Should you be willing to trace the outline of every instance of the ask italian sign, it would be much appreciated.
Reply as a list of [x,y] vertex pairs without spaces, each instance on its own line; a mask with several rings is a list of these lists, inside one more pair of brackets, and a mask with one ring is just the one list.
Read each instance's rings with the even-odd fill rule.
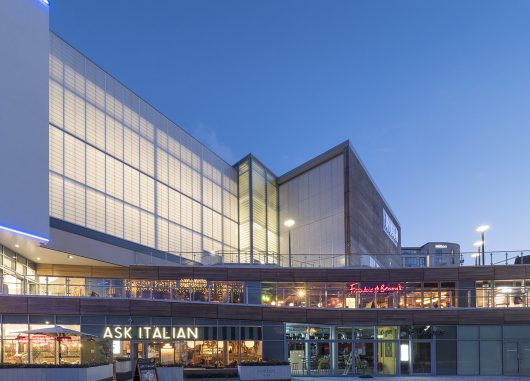
[[197,327],[174,327],[152,326],[141,326],[137,327],[125,326],[107,326],[105,328],[103,338],[118,340],[143,339],[177,340],[179,339],[186,340],[191,340],[198,339],[199,333]]

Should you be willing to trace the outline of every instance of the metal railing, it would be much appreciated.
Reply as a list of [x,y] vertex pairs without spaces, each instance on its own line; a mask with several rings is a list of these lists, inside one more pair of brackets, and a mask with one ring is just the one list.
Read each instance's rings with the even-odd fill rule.
[[142,265],[173,266],[224,266],[269,267],[314,268],[379,268],[422,267],[450,267],[473,266],[491,265],[530,264],[530,250],[517,250],[515,251],[490,251],[485,253],[484,260],[478,252],[464,252],[452,254],[425,254],[421,253],[413,254],[349,254],[295,253],[291,254],[267,252],[252,253],[248,252],[148,252],[135,252],[135,264]]
[[[478,280],[475,287],[459,287],[456,282],[442,282],[435,287],[431,286],[432,282],[421,284],[414,282],[395,282],[388,285],[396,287],[396,291],[359,291],[363,287],[375,282],[354,283],[342,282],[297,282],[293,283],[277,282],[262,282],[258,285],[250,286],[242,281],[209,281],[202,279],[158,280],[111,279],[39,276],[22,278],[15,280],[5,277],[0,277],[0,294],[8,295],[46,296],[84,298],[126,299],[144,299],[148,300],[263,305],[278,307],[323,308],[449,308],[457,307],[496,308],[530,307],[530,280],[526,280],[524,272],[520,279],[508,280]],[[353,289],[351,285],[360,285]]]

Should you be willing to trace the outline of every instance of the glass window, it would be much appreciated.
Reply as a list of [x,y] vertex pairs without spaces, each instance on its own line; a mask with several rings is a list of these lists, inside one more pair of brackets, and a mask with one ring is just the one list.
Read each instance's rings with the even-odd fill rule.
[[363,339],[373,339],[374,337],[374,327],[355,327],[353,331],[354,333],[354,337],[356,340]]
[[28,330],[28,324],[3,324],[3,352],[3,362],[13,364],[27,364],[29,360],[29,353],[28,348],[29,346],[28,335],[22,336],[17,332]]
[[286,324],[286,339],[291,340],[303,340],[307,338],[307,326],[303,325],[300,325]]

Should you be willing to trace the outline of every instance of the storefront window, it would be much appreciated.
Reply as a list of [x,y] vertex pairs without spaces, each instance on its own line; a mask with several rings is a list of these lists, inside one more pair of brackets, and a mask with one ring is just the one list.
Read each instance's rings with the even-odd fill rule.
[[29,360],[28,352],[29,343],[27,335],[20,336],[19,332],[28,330],[28,324],[3,324],[2,331],[3,329],[3,351],[2,349],[4,363],[17,364],[27,364]]
[[354,355],[355,373],[365,375],[372,375],[374,367],[374,342],[354,342]]
[[339,375],[347,375],[352,374],[354,365],[353,360],[354,362],[353,353],[353,344],[350,342],[338,342],[337,345],[337,370]]
[[494,307],[524,307],[526,298],[524,285],[522,280],[510,280],[506,281],[495,281],[494,303]]
[[273,305],[273,306],[277,305],[276,287],[276,283],[268,282],[263,282],[261,285],[261,303],[265,305]]
[[278,283],[277,294],[277,306],[285,306],[304,307],[306,304],[306,298],[305,283]]
[[327,288],[327,308],[343,308],[345,303],[344,297],[345,299],[344,285],[341,283],[328,283]]
[[307,338],[307,335],[308,331],[307,326],[303,325],[299,325],[287,324],[286,327],[286,338],[289,340],[303,340]]
[[310,342],[310,358],[311,370],[312,374],[318,375],[322,375],[329,374],[331,369],[330,348],[330,342]]
[[309,283],[308,291],[309,295],[308,294],[309,300],[309,307],[323,307],[327,305],[326,296],[326,283]]
[[288,357],[291,367],[291,371],[292,375],[305,375],[307,371],[306,348],[307,344],[303,342],[288,342]]
[[354,338],[357,340],[369,339],[373,339],[374,337],[374,327],[355,327],[353,331],[354,333]]

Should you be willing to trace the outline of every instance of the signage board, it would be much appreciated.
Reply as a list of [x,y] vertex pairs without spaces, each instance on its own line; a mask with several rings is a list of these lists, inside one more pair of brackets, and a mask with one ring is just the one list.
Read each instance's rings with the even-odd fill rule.
[[363,286],[361,287],[359,283],[351,283],[349,286],[349,290],[350,294],[378,294],[391,293],[403,291],[404,288],[402,284],[388,285],[384,284],[380,284],[373,286]]
[[157,372],[156,367],[155,359],[151,358],[152,359],[138,359],[136,363],[134,381],[157,381],[159,380]]
[[197,327],[175,327],[153,326],[141,326],[137,327],[125,326],[107,326],[104,331],[103,338],[116,340],[145,339],[176,340],[180,339],[185,340],[194,340],[199,338]]
[[399,231],[393,221],[391,217],[390,217],[385,209],[383,209],[383,228],[386,234],[394,244],[396,246],[398,246],[399,242]]

